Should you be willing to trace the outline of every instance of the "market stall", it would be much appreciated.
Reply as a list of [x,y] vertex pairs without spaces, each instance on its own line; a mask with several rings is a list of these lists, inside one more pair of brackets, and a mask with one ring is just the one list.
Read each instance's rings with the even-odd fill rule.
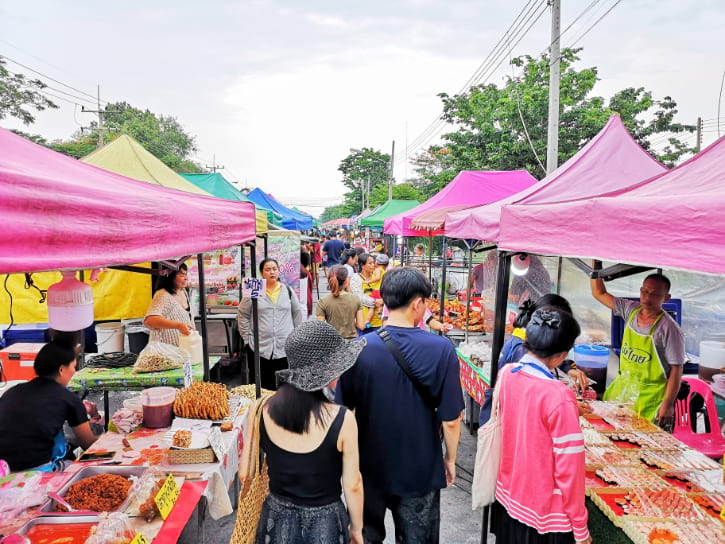
[[246,197],[256,205],[272,210],[281,216],[280,226],[286,229],[295,230],[307,230],[313,228],[314,224],[314,219],[310,216],[293,210],[285,206],[259,188],[255,188]]

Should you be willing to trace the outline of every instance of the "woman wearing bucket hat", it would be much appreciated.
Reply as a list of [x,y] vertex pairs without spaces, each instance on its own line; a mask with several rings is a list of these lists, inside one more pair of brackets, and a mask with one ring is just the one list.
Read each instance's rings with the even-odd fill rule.
[[[362,524],[363,490],[359,466],[357,427],[354,415],[344,407],[329,403],[323,393],[325,387],[334,386],[340,375],[354,365],[366,342],[345,340],[336,329],[325,321],[305,321],[288,336],[285,346],[289,368],[277,371],[278,390],[264,405],[260,422],[260,446],[268,465],[270,493],[264,503],[256,535],[257,543],[327,543],[350,542],[362,544]],[[240,465],[240,479],[249,474],[246,459]],[[343,489],[348,510],[340,498]],[[251,444],[251,436],[246,436],[244,444]]]

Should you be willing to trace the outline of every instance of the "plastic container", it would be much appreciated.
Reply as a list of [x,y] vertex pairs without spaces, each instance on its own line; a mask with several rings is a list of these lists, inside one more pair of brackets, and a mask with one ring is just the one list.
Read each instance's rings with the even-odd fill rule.
[[91,286],[80,281],[75,276],[75,271],[61,271],[63,278],[59,283],[51,285],[47,290],[48,323],[51,328],[62,331],[77,331],[87,327],[93,323],[93,295]]
[[699,378],[709,382],[712,381],[712,377],[720,372],[720,368],[725,367],[725,342],[712,340],[705,340],[700,342],[700,361],[698,373]]
[[599,395],[603,394],[606,386],[607,369],[609,360],[609,348],[602,346],[591,344],[582,344],[574,347],[572,356],[578,367],[587,374],[588,377],[596,382],[592,387]]
[[185,351],[189,356],[192,364],[201,364],[203,361],[203,350],[202,339],[198,331],[194,330],[188,335],[179,334],[179,346],[180,350]]
[[123,352],[124,336],[124,325],[120,322],[109,322],[107,323],[100,323],[95,326],[97,338],[97,351],[99,354],[117,352]]
[[172,409],[177,390],[171,387],[153,387],[142,391],[141,395],[142,399],[143,426],[149,428],[157,428],[170,427],[172,420]]

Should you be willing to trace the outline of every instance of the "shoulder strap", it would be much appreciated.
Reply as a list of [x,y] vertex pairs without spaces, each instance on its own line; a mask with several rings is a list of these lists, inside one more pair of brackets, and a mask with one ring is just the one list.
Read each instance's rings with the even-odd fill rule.
[[426,404],[431,410],[436,411],[438,403],[427,388],[417,379],[410,368],[409,364],[398,348],[387,330],[381,329],[376,332],[391,352],[394,358],[400,367],[411,381],[415,388]]

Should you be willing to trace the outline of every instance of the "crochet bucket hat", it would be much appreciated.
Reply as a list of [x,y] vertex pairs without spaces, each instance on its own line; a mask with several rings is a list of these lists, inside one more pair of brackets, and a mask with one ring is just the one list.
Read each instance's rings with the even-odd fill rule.
[[322,389],[353,366],[366,343],[366,339],[356,340],[345,340],[334,327],[325,321],[312,320],[303,322],[289,335],[285,343],[285,348],[289,369],[280,370],[276,372],[277,384],[288,383],[301,390],[310,392]]

